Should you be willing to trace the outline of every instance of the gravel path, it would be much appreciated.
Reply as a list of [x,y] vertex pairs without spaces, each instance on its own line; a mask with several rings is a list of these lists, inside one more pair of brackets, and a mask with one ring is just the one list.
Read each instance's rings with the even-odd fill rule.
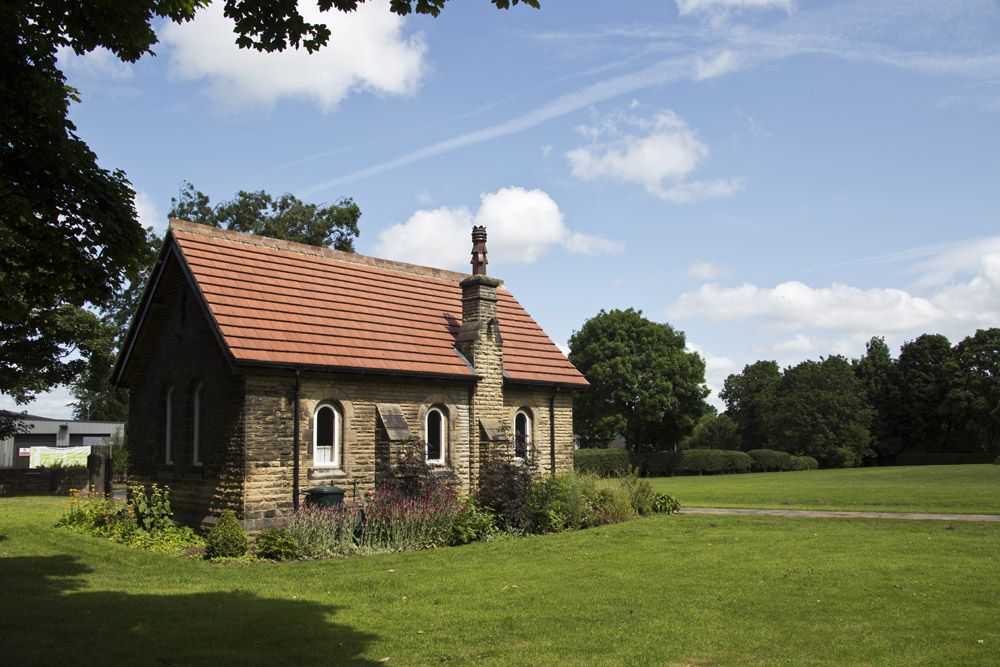
[[679,512],[685,514],[743,515],[754,516],[810,517],[831,518],[901,519],[908,520],[974,521],[979,522],[1000,522],[1000,515],[958,514],[872,512],[862,511],[789,510],[771,509],[704,508],[696,507],[683,507]]

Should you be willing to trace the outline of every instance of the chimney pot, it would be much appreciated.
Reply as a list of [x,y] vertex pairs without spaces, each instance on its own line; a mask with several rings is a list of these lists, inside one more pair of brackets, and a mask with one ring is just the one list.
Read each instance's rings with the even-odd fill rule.
[[474,226],[472,232],[473,249],[472,250],[472,270],[473,275],[486,275],[487,255],[486,242],[487,238],[485,226]]

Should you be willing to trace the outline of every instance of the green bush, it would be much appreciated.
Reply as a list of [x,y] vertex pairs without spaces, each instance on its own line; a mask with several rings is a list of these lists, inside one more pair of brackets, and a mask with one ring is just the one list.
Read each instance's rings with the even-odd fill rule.
[[747,453],[727,450],[696,449],[681,452],[679,459],[674,466],[674,473],[683,475],[690,474],[716,474],[745,473],[751,471],[752,459]]
[[793,458],[789,453],[781,451],[769,449],[756,449],[746,452],[752,458],[751,470],[754,472],[765,472],[788,471],[793,469]]
[[264,530],[255,538],[254,547],[257,555],[262,558],[280,561],[298,558],[300,551],[299,544],[288,528],[269,528]]
[[244,555],[247,550],[247,535],[233,511],[228,509],[222,511],[216,524],[210,532],[206,540],[206,558],[228,557],[232,558]]
[[617,476],[627,474],[631,467],[629,452],[623,449],[611,448],[607,449],[579,449],[574,452],[574,470],[579,473],[588,473],[603,477]]
[[458,515],[452,526],[452,533],[450,543],[454,545],[466,544],[471,542],[489,540],[500,533],[496,515],[488,509],[480,506],[476,499],[470,496],[464,499],[464,511]]
[[818,460],[813,457],[809,456],[792,456],[792,470],[815,470],[819,468]]
[[895,464],[901,466],[930,465],[975,464],[991,463],[992,455],[981,453],[958,453],[936,452],[907,452],[899,454],[896,458]]
[[665,513],[669,514],[678,512],[680,508],[679,502],[673,497],[667,494],[659,492],[655,492],[654,496],[652,506],[654,512],[659,513]]
[[650,483],[645,479],[639,477],[637,471],[629,475],[621,478],[621,483],[623,487],[629,495],[630,504],[637,514],[642,515],[650,514],[654,511],[653,507],[656,495]]
[[636,512],[632,505],[632,499],[627,489],[616,480],[608,483],[597,491],[591,502],[594,515],[594,525],[601,525],[625,522],[636,517]]
[[506,447],[498,446],[487,453],[480,470],[480,483],[477,498],[480,505],[491,510],[497,515],[503,529],[520,529],[525,513],[524,504],[530,496],[537,466],[534,460],[525,461],[515,460]]
[[675,467],[681,456],[681,452],[665,451],[645,454],[632,453],[631,457],[631,465],[639,470],[642,476],[649,477],[658,477],[669,476],[674,474]]
[[596,480],[593,476],[573,473],[566,473],[561,475],[543,477],[534,481],[523,507],[520,527],[528,533],[544,533],[557,532],[567,529],[578,529],[592,525],[592,511],[589,499],[596,494]]
[[355,534],[359,531],[362,519],[361,511],[357,508],[340,506],[331,508],[307,506],[294,513],[289,521],[288,530],[297,544],[300,557],[309,559],[326,558],[335,555],[347,555],[356,552]]
[[152,533],[174,527],[174,522],[172,518],[172,510],[169,498],[170,492],[167,486],[160,487],[156,483],[152,484],[148,493],[143,485],[130,486],[128,490],[129,504],[140,528],[147,532]]

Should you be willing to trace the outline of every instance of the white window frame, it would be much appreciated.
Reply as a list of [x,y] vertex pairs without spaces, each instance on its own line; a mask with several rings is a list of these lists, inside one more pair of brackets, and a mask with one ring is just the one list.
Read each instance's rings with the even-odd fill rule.
[[164,442],[165,446],[164,453],[165,456],[164,461],[166,465],[173,465],[172,448],[172,430],[173,408],[172,410],[173,400],[174,388],[171,384],[167,389],[165,397],[165,438]]
[[[448,417],[444,410],[439,407],[435,406],[428,409],[424,419],[424,429],[425,459],[428,464],[437,465],[444,465],[447,459],[448,443]],[[440,457],[435,459],[429,457],[429,419],[432,412],[437,412],[440,416]]]
[[203,383],[199,381],[194,388],[192,399],[192,426],[193,430],[192,439],[192,464],[197,467],[202,465],[200,446],[201,412],[201,402]]
[[[340,408],[335,403],[325,402],[318,405],[314,410],[312,420],[313,442],[312,454],[314,467],[333,468],[340,469],[342,465],[342,416]],[[319,430],[318,425],[318,414],[324,407],[332,410],[334,416],[333,423],[333,449],[331,461],[320,461],[317,455]]]
[[[529,458],[532,450],[532,416],[527,410],[522,408],[517,410],[514,419],[514,431],[515,441],[514,445],[515,459],[522,460]],[[517,436],[517,419],[523,415],[525,419],[525,457],[516,456],[517,448],[516,440]]]

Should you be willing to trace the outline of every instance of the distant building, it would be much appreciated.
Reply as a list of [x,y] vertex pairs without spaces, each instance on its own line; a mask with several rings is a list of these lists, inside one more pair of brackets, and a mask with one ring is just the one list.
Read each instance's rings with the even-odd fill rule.
[[63,419],[56,419],[8,411],[0,411],[6,417],[17,419],[25,426],[24,432],[0,441],[0,468],[28,468],[30,463],[30,448],[35,447],[66,448],[73,447],[109,445],[114,438],[123,434],[125,426],[124,422],[106,422]]

